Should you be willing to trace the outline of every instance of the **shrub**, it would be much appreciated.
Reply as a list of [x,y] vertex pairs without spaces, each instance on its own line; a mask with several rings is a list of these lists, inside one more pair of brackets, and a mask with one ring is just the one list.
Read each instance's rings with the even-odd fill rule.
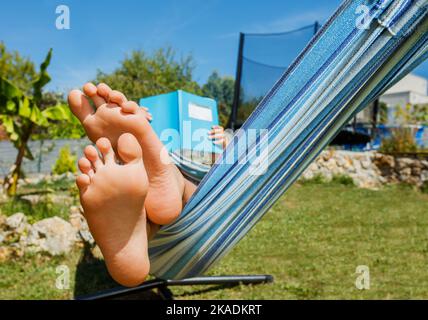
[[349,176],[341,174],[337,174],[339,175],[334,175],[331,182],[334,183],[342,185],[351,186],[355,186],[355,183],[353,179]]
[[400,127],[392,129],[391,133],[391,137],[383,139],[381,144],[380,151],[384,153],[399,153],[416,152],[418,148],[417,147],[414,137],[414,135],[411,128]]
[[56,216],[66,219],[68,218],[69,210],[69,204],[60,203],[54,203],[51,194],[45,194],[35,203],[31,203],[30,201],[17,197],[13,198],[9,198],[7,202],[3,202],[0,208],[0,214],[4,215],[9,216],[15,213],[20,212],[24,213],[27,217],[29,223],[33,223],[38,221],[44,219]]
[[63,174],[69,172],[74,173],[77,171],[76,168],[76,159],[77,159],[76,155],[75,155],[71,153],[69,145],[65,145],[67,146],[62,147],[59,152],[59,156],[55,164],[52,169],[52,173],[58,175]]
[[422,193],[428,194],[428,181],[425,181],[422,185],[420,189]]
[[321,174],[315,174],[312,178],[308,179],[302,179],[301,182],[303,184],[323,184],[328,182],[326,178]]

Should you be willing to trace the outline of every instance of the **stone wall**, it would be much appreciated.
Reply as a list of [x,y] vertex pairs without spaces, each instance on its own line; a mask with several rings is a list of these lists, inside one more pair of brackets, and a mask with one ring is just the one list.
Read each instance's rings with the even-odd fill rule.
[[330,180],[336,175],[343,175],[351,177],[357,186],[365,188],[377,188],[384,184],[391,183],[406,183],[420,187],[428,183],[428,160],[408,158],[406,157],[395,157],[375,152],[361,152],[339,151],[330,150],[322,152],[320,156],[310,165],[302,175],[302,179],[310,179],[318,175],[323,176],[326,180]]

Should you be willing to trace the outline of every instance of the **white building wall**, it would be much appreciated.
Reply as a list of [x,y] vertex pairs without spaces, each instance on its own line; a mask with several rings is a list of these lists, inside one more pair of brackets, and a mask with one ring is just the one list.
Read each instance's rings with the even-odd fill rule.
[[406,76],[401,80],[384,93],[386,95],[405,92],[413,92],[425,96],[427,95],[428,84],[428,80],[422,77],[413,74],[409,74]]
[[420,104],[428,104],[428,98],[427,94],[428,84],[428,80],[418,76],[411,74],[409,74],[396,84],[388,90],[378,99],[387,105],[388,109],[388,124],[393,124],[397,123],[395,116],[395,111],[397,107],[404,107],[409,104],[413,105]]

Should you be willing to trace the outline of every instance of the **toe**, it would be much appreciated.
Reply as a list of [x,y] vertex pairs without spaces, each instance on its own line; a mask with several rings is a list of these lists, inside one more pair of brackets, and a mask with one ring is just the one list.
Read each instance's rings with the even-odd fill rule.
[[132,134],[126,133],[120,136],[118,140],[118,151],[119,155],[124,162],[127,163],[142,159],[142,151],[141,147],[136,138]]
[[98,91],[96,86],[94,84],[90,83],[86,83],[83,88],[84,93],[92,100],[96,108],[100,107],[101,105],[106,103],[106,100],[100,96],[98,95]]
[[126,101],[128,102],[124,102],[121,106],[122,110],[123,111],[127,113],[135,113],[138,109],[139,107],[137,103],[133,101]]
[[124,94],[119,91],[115,90],[112,90],[109,95],[109,101],[110,103],[114,103],[120,106],[122,106],[127,100],[127,99]]
[[90,177],[88,175],[84,174],[81,175],[76,178],[76,183],[81,193],[82,192],[90,185]]
[[110,142],[108,139],[103,137],[97,140],[96,144],[102,155],[104,160],[104,163],[114,163],[114,154],[111,143]]
[[88,100],[84,95],[82,91],[75,89],[70,92],[68,96],[68,101],[70,108],[72,112],[79,120],[81,122],[85,121],[86,118],[92,114],[94,110],[93,109]]
[[95,170],[96,171],[100,169],[103,164],[95,147],[91,146],[87,146],[84,150],[85,157],[92,163],[92,166]]
[[94,173],[91,162],[87,159],[88,158],[83,157],[78,161],[78,166],[80,170],[82,173],[87,175],[91,178],[93,177]]
[[112,90],[108,85],[104,83],[101,83],[97,85],[97,91],[98,95],[102,97],[106,102],[107,100],[108,102],[110,93]]

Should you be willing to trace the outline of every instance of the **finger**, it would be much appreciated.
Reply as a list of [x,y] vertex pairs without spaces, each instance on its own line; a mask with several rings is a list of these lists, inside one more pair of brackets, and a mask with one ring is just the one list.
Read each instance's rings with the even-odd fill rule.
[[224,129],[222,128],[218,128],[211,130],[212,132],[217,133],[223,133],[224,131]]
[[223,139],[224,138],[224,134],[222,133],[218,133],[216,134],[212,134],[208,136],[210,139],[221,139],[219,138]]
[[222,145],[224,143],[224,139],[221,139],[213,141],[214,144],[218,145]]

